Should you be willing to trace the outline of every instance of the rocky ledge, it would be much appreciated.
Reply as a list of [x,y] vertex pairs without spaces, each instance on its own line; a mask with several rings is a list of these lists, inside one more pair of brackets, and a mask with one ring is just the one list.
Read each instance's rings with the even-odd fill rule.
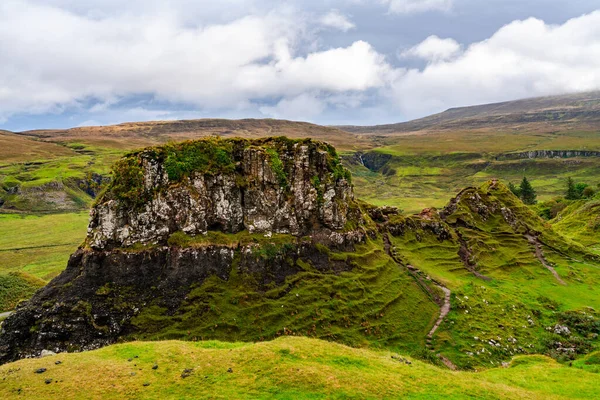
[[207,230],[234,233],[247,230],[251,233],[307,235],[317,229],[342,230],[350,222],[360,220],[360,214],[352,211],[354,199],[348,171],[343,168],[334,148],[326,144],[309,140],[291,140],[284,138],[270,138],[261,140],[227,140],[211,139],[147,149],[127,155],[115,165],[114,178],[107,191],[98,200],[92,211],[88,234],[88,243],[91,248],[100,249],[131,246],[135,244],[164,243],[177,230],[190,235],[206,234]]

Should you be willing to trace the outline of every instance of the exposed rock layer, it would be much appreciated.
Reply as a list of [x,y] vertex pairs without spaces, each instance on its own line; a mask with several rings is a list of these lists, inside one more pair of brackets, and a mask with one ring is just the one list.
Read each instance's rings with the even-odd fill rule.
[[92,211],[89,229],[89,245],[96,249],[129,246],[138,243],[164,243],[173,232],[182,231],[191,235],[204,234],[211,229],[233,234],[243,230],[260,233],[280,233],[304,236],[321,227],[332,230],[342,230],[349,220],[360,218],[358,214],[351,214],[353,194],[349,181],[338,173],[343,170],[333,149],[327,145],[309,140],[295,141],[275,138],[258,141],[237,140],[233,141],[216,141],[216,145],[230,150],[231,168],[211,173],[191,173],[176,183],[170,178],[164,162],[154,149],[139,152],[132,155],[143,170],[144,191],[140,195],[149,197],[149,201],[136,208],[110,196],[110,191],[100,199]]

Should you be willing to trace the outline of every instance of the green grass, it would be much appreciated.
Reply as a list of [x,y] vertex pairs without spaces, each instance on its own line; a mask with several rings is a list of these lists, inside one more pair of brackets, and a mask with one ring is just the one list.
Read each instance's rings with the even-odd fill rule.
[[6,274],[0,272],[0,312],[12,310],[17,305],[19,301],[29,299],[39,288],[43,287],[46,283],[45,281],[23,272],[13,272]]
[[570,203],[552,222],[556,230],[565,236],[570,238],[597,251],[600,250],[600,200],[578,200]]
[[69,257],[83,241],[85,237],[88,218],[88,214],[84,212],[35,216],[35,215],[0,214],[0,265],[0,273],[24,271],[34,276],[47,281],[62,271],[65,267]]
[[[467,398],[490,399],[594,399],[600,396],[599,376],[589,370],[561,365],[550,359],[538,356],[516,357],[508,368],[498,368],[479,373],[453,372],[409,358],[411,365],[392,357],[392,352],[350,348],[341,345],[308,338],[286,337],[270,342],[251,344],[208,342],[138,342],[115,345],[91,352],[58,355],[41,359],[23,360],[0,367],[0,397],[7,399],[20,398],[53,399],[90,399],[94,398],[117,399],[127,398],[136,399],[204,398],[221,399],[373,399],[390,398],[425,399],[460,399]],[[44,374],[34,374],[37,368],[48,368]],[[185,378],[181,376],[184,370],[190,370]],[[55,366],[56,360],[63,362]]]
[[[234,264],[229,279],[225,281],[216,276],[211,277],[190,292],[176,313],[172,315],[157,305],[146,308],[132,321],[138,332],[129,339],[215,339],[233,341],[249,341],[266,340],[287,334],[310,336],[344,343],[355,346],[368,346],[394,348],[414,353],[424,348],[425,335],[437,317],[438,308],[419,288],[405,270],[401,270],[383,251],[381,241],[371,241],[358,247],[356,252],[348,253],[328,252],[331,261],[348,263],[354,269],[345,272],[319,271],[309,262],[300,260],[297,265],[302,271],[286,279],[283,285],[272,285],[265,290],[260,289],[257,282],[260,278],[238,272],[238,265]],[[261,257],[269,257],[270,253],[266,250]],[[264,245],[260,251],[270,248]]]
[[[551,354],[558,359],[567,360],[567,355],[555,353],[549,342],[558,339],[548,332],[547,328],[560,323],[560,313],[569,310],[585,311],[589,307],[600,310],[600,296],[597,288],[600,281],[600,262],[581,262],[583,248],[562,238],[503,187],[488,194],[486,186],[469,193],[478,193],[488,210],[498,201],[497,211],[484,218],[472,211],[478,206],[469,200],[473,195],[467,195],[447,221],[451,223],[460,218],[469,226],[455,228],[464,238],[471,251],[479,272],[493,280],[487,281],[477,278],[465,268],[458,255],[459,244],[455,237],[443,240],[426,228],[428,223],[418,218],[396,218],[395,223],[408,222],[408,229],[391,239],[398,257],[446,285],[453,292],[451,312],[434,337],[433,344],[435,351],[445,355],[461,368],[476,369],[496,366],[518,354]],[[523,236],[525,227],[543,233],[542,239],[558,250],[544,246],[544,253],[547,260],[554,265],[559,275],[567,282],[566,286],[561,285],[534,255],[534,249]],[[500,215],[501,206],[510,207],[522,227],[515,231]],[[581,351],[585,352],[586,346],[599,346],[596,339],[589,341],[587,334],[573,334],[583,341]],[[501,343],[500,347],[489,345],[490,339]],[[600,315],[587,311],[597,321]]]

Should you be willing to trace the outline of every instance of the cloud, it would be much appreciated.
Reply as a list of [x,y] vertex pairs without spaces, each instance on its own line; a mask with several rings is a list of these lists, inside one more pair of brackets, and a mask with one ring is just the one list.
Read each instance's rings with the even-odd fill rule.
[[429,37],[419,44],[401,53],[401,57],[411,57],[423,59],[432,62],[436,62],[448,60],[458,55],[461,50],[461,45],[453,39],[441,39],[437,36],[434,35]]
[[447,12],[452,9],[454,0],[379,0],[383,3],[389,6],[389,13],[410,14],[432,11],[440,11]]
[[[357,124],[360,117],[398,120],[423,116],[450,107],[577,91],[600,89],[600,11],[574,18],[560,25],[551,25],[534,18],[512,22],[482,41],[466,45],[453,38],[430,37],[401,53],[394,66],[365,38],[374,36],[358,29],[347,35],[336,35],[336,46],[326,46],[323,42],[323,25],[338,29],[350,29],[342,10],[322,14],[285,7],[257,6],[258,0],[228,0],[221,6],[207,0],[142,1],[120,2],[116,0],[1,0],[0,5],[0,124],[14,115],[60,113],[102,123],[128,120],[206,116],[239,117],[264,115],[329,123],[328,117],[341,124],[346,119]],[[444,11],[451,2],[419,2],[421,9],[409,5],[414,2],[386,0],[391,11],[416,12],[435,3]],[[416,65],[409,57],[426,61]],[[204,15],[202,7],[210,9]]]
[[[468,46],[461,54],[451,59],[430,57],[431,62],[421,69],[411,69],[401,74],[391,85],[392,97],[405,116],[418,117],[458,105],[470,105],[530,97],[600,89],[600,11],[566,21],[563,25],[550,25],[538,19],[532,18],[521,21],[515,21],[503,27],[488,39]],[[429,38],[415,48],[420,49],[438,47],[429,45],[440,41]],[[434,51],[423,51],[424,55],[435,55]]]
[[332,10],[321,17],[320,22],[323,26],[338,29],[344,32],[355,28],[355,24],[352,22],[338,10]]
[[22,112],[36,113],[57,112],[66,107],[73,107],[90,99],[109,104],[117,99],[134,95],[146,95],[159,101],[188,104],[203,109],[240,109],[273,98],[295,98],[305,92],[343,93],[383,86],[390,66],[367,42],[359,41],[345,47],[323,49],[307,46],[313,49],[304,53],[300,50],[311,40],[307,21],[298,13],[284,9],[260,15],[249,15],[219,24],[192,25],[181,19],[179,13],[163,8],[159,14],[134,14],[128,13],[97,18],[29,1],[3,0],[0,4],[0,111],[4,116]]
[[315,95],[307,93],[304,93],[290,99],[285,98],[280,101],[274,106],[265,106],[260,108],[260,111],[267,116],[280,119],[299,120],[310,120],[319,115],[325,110],[327,106],[326,103]]

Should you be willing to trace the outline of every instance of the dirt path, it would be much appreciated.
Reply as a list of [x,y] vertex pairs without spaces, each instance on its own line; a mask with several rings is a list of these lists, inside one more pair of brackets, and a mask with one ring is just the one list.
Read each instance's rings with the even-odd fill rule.
[[451,292],[448,288],[447,288],[439,284],[435,285],[445,292],[444,302],[440,310],[440,314],[438,319],[430,331],[427,336],[428,338],[432,338],[434,334],[450,311],[451,306],[450,302]]
[[[451,309],[451,291],[440,283],[428,277],[427,280],[423,279],[424,273],[417,268],[411,265],[404,265],[395,255],[388,234],[383,234],[384,247],[385,251],[396,263],[399,267],[406,268],[408,272],[415,280],[417,284],[421,287],[423,291],[430,295],[433,300],[440,306],[440,314],[436,322],[429,332],[426,337],[426,347],[430,352],[435,353],[431,343],[433,336],[448,314]],[[449,369],[454,370],[459,369],[447,358],[440,354],[435,354]],[[444,298],[441,300],[427,284],[433,284],[444,292]]]
[[525,237],[529,243],[533,245],[535,249],[535,255],[545,268],[549,270],[561,285],[566,285],[566,284],[559,275],[554,268],[547,261],[544,256],[541,243],[537,237],[530,234],[526,234]]

